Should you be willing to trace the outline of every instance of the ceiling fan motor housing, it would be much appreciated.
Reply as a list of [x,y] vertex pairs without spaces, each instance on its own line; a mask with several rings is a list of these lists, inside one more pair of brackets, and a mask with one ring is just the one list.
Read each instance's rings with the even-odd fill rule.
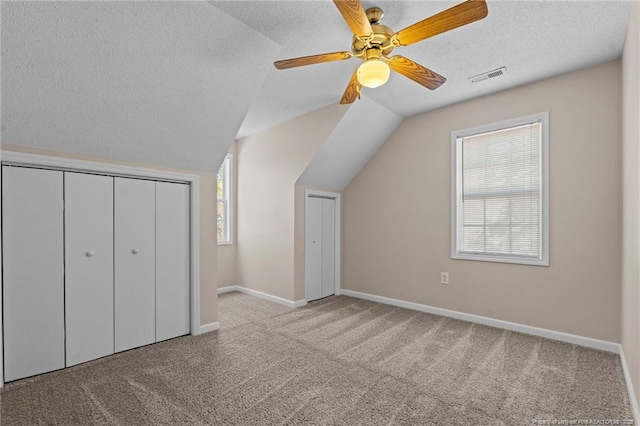
[[366,60],[366,51],[371,48],[374,48],[380,51],[383,56],[388,55],[395,47],[392,41],[392,36],[394,35],[394,31],[389,27],[379,24],[373,24],[371,26],[373,30],[373,35],[369,38],[360,38],[354,34],[352,45],[352,51],[355,56]]
[[378,7],[371,7],[366,10],[365,13],[371,25],[372,24],[379,24],[383,18],[384,14],[382,9]]

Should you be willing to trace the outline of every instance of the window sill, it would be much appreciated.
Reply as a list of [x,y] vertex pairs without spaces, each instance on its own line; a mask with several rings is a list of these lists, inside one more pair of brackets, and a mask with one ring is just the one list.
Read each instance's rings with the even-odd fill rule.
[[451,258],[455,260],[465,260],[500,263],[517,264],[533,266],[544,266],[548,267],[549,263],[548,259],[536,259],[514,258],[510,257],[490,256],[476,255],[464,254],[460,254],[456,253],[451,255]]
[[233,245],[233,242],[232,241],[229,241],[225,242],[218,242],[217,245],[220,246],[229,246]]

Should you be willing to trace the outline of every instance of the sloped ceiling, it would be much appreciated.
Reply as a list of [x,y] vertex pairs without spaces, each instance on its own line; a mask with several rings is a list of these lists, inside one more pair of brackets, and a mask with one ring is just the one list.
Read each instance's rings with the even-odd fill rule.
[[198,171],[216,171],[234,138],[280,47],[277,43],[206,2],[2,2],[1,41],[2,61],[1,82],[2,142],[167,166]]
[[312,187],[333,190],[342,191],[353,178],[403,121],[401,117],[364,96],[360,101],[350,106],[300,177],[298,183]]
[[[358,59],[279,71],[272,64],[275,59],[350,49],[351,33],[331,0],[309,1],[64,2],[1,2],[1,102],[2,122],[0,138],[2,142],[168,166],[199,171],[216,171],[232,140],[339,101]],[[394,73],[387,85],[377,89],[365,89],[364,95],[401,118],[620,57],[630,9],[630,2],[498,1],[488,0],[489,15],[486,19],[396,51],[446,76],[449,80],[438,90],[432,92]],[[377,5],[385,10],[383,23],[397,30],[454,5],[458,1],[428,1],[364,0],[365,7]],[[508,71],[506,76],[471,85],[466,77],[504,65]]]
[[[406,47],[397,48],[392,54],[402,54],[443,75],[449,80],[436,91],[430,91],[395,73],[384,87],[363,90],[365,95],[400,116],[407,117],[451,104],[619,58],[622,51],[631,2],[609,1],[504,1],[488,0],[488,18]],[[283,46],[278,59],[351,49],[351,33],[332,1],[223,1],[212,3]],[[279,71],[272,67],[261,89],[257,94],[238,136],[244,136],[300,114],[339,100],[353,72],[360,63],[356,58],[345,61],[321,64]],[[379,6],[386,12],[382,23],[397,31],[461,2],[429,0],[413,1],[383,0],[363,0],[364,7]],[[467,78],[502,66],[507,66],[507,75],[472,85]]]

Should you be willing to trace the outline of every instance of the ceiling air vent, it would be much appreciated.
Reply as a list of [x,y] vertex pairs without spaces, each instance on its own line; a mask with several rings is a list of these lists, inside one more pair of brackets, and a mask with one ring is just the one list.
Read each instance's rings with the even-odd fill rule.
[[487,80],[493,78],[498,77],[503,75],[507,73],[506,67],[503,66],[503,67],[486,72],[467,78],[472,82],[470,83],[475,83]]

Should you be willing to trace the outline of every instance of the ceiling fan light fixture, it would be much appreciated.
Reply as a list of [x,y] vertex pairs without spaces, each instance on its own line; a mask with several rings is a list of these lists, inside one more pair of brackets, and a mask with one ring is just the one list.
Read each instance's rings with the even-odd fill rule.
[[388,81],[390,73],[390,67],[385,61],[373,58],[367,60],[360,65],[357,71],[357,79],[361,86],[372,88],[380,87]]
[[377,88],[387,83],[391,69],[430,90],[435,90],[447,81],[445,77],[401,55],[388,56],[396,47],[407,46],[485,18],[488,14],[486,0],[467,0],[396,32],[380,23],[384,12],[378,7],[372,7],[366,10],[362,7],[361,0],[332,0],[353,33],[351,52],[346,51],[312,55],[273,62],[278,70],[314,64],[357,58],[364,61],[352,75],[340,103],[349,104],[360,98],[360,87]]

